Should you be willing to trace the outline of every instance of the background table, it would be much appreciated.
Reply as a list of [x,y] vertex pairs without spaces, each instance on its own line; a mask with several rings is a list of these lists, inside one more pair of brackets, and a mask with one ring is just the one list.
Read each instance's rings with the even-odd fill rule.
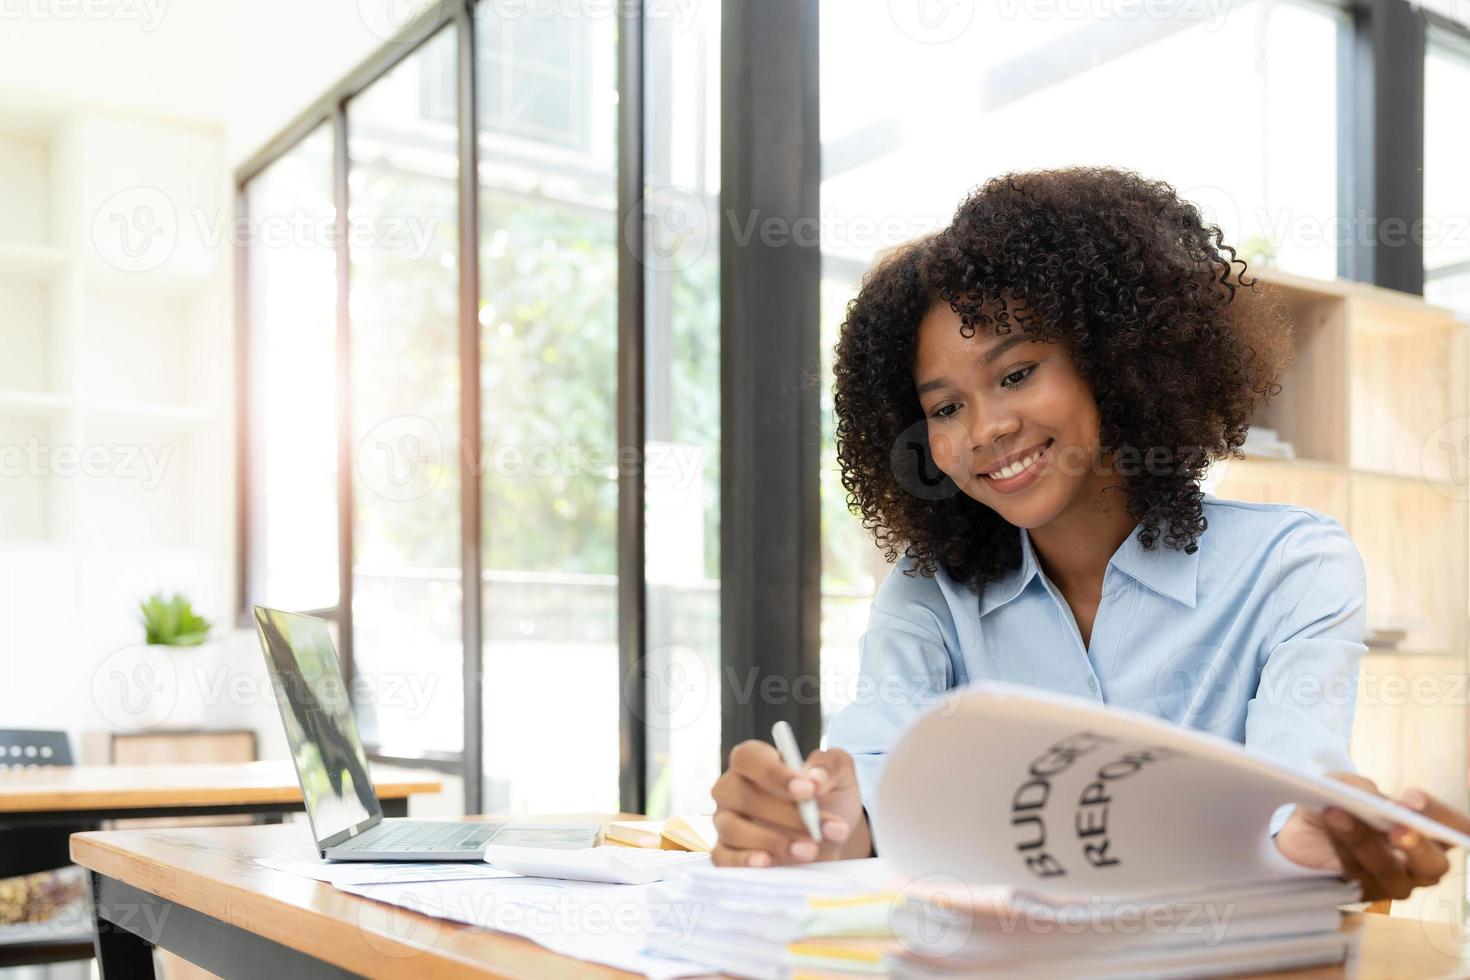
[[[241,814],[278,814],[304,810],[298,779],[291,763],[285,760],[220,764],[61,766],[0,770],[0,826],[26,826],[128,818]],[[440,792],[443,783],[435,776],[384,767],[373,768],[373,782],[386,816],[406,816],[409,795]]]
[[[311,978],[365,975],[387,978],[487,977],[630,977],[625,973],[552,953],[522,938],[432,918],[345,893],[325,884],[260,867],[254,857],[312,857],[315,853],[305,828],[293,826],[121,831],[81,834],[72,839],[73,860],[91,870],[99,920],[98,958],[106,977],[151,976],[150,944],[160,945],[224,977],[271,975]],[[1470,976],[1470,936],[1446,924],[1370,914],[1345,915],[1342,928],[1362,932],[1357,975],[1378,979]],[[1340,966],[1272,975],[1305,978],[1337,978],[1346,975]],[[584,814],[534,819],[574,823],[631,817],[627,815]]]

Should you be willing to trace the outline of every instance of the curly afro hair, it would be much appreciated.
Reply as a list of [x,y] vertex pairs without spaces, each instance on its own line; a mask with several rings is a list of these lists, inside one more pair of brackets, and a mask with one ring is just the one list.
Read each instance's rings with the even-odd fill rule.
[[918,324],[935,302],[947,302],[960,318],[962,334],[1016,329],[1064,346],[1100,407],[1102,448],[1113,453],[1141,545],[1194,551],[1206,526],[1200,482],[1212,460],[1238,455],[1249,422],[1265,401],[1279,391],[1278,375],[1291,354],[1290,325],[1282,304],[1250,278],[1219,230],[1167,183],[1107,167],[1004,174],[985,183],[961,204],[947,229],[904,246],[869,271],[841,326],[835,361],[836,444],[847,500],[892,563],[902,546],[919,573],[932,577],[939,567],[975,592],[1020,564],[1020,542],[1013,526],[943,478],[947,486],[933,493],[938,469],[929,453],[925,421],[912,378]]

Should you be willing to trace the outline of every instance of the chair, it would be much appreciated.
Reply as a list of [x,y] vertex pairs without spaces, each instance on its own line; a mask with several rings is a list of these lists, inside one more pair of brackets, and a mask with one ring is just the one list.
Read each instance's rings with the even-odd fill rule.
[[[70,865],[69,838],[71,833],[94,829],[90,824],[80,823],[74,826],[52,827],[0,827],[0,879],[29,875],[64,868]],[[67,733],[60,731],[0,729],[0,770],[73,764],[73,757]],[[94,954],[92,930],[87,928],[70,933],[49,933],[41,940],[0,941],[0,967],[53,963],[91,958]]]

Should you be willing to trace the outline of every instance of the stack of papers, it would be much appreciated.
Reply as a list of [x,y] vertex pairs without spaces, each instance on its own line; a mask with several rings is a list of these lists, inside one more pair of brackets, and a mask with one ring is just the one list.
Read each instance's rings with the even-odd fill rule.
[[668,922],[683,927],[650,931],[648,953],[699,963],[710,970],[741,977],[776,979],[802,969],[872,972],[880,969],[895,947],[890,921],[895,895],[889,888],[893,875],[879,859],[824,863],[792,868],[698,868],[656,887],[651,902],[669,910]]
[[1351,953],[1355,934],[1341,932],[1337,906],[1358,899],[1357,885],[1319,876],[1298,881],[1140,896],[1124,900],[1064,901],[1007,889],[973,893],[956,887],[906,889],[895,903],[892,919],[899,949],[888,962],[893,975],[914,977],[984,975],[1070,978],[1207,976],[1340,962]]

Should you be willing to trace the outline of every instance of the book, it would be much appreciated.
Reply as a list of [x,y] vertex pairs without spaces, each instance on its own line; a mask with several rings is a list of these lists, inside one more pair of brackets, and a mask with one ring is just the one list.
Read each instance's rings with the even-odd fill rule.
[[657,848],[705,853],[712,852],[717,839],[712,816],[699,816],[679,817],[675,816],[662,820],[611,821],[604,830],[605,843],[630,847]]
[[1470,837],[1372,793],[1253,754],[1237,743],[1129,710],[1015,685],[984,682],[953,692],[912,724],[890,753],[870,815],[879,858],[767,869],[701,867],[661,885],[657,897],[687,928],[650,935],[648,950],[742,977],[831,976],[883,973],[900,976],[1195,977],[1340,963],[1355,954],[1355,933],[1341,931],[1339,907],[1361,897],[1356,883],[1291,863],[1269,836],[1270,818],[1283,804],[1338,805],[1380,830],[1398,822],[1447,845],[1470,846]]

